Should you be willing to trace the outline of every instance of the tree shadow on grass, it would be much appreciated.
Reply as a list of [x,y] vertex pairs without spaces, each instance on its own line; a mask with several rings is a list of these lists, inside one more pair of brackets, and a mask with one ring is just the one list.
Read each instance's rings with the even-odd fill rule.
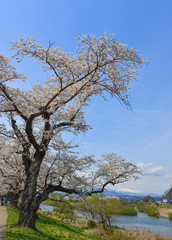
[[7,239],[14,240],[14,239],[17,240],[21,239],[30,240],[38,240],[42,239],[49,240],[56,240],[58,239],[57,236],[51,236],[47,233],[48,234],[45,234],[42,232],[36,229],[35,230],[27,228],[22,227],[17,225],[10,225],[12,231],[8,231],[6,234]]
[[58,227],[65,229],[71,232],[77,233],[81,233],[79,234],[83,233],[84,230],[78,227],[70,225],[70,224],[64,222],[59,220],[53,219],[44,215],[40,215],[39,223]]
[[[50,227],[49,231],[51,231],[51,227],[52,227],[52,232],[50,233],[51,235],[54,229],[53,228],[57,228],[60,233],[59,234],[55,232],[54,231],[54,236],[50,236],[48,232],[47,233],[43,233],[42,231],[37,229],[37,232],[43,236],[46,237],[51,240],[57,239],[61,240],[68,239],[72,239],[70,240],[77,239],[97,239],[97,237],[95,236],[90,236],[84,233],[84,230],[78,227],[70,225],[69,223],[66,223],[62,221],[50,218],[50,217],[44,215],[40,215],[39,222],[42,226],[43,227],[44,223],[46,226],[50,225]],[[65,233],[67,233],[68,237],[64,237]]]
[[44,214],[39,214],[39,218],[36,222],[36,229],[34,230],[27,228],[21,227],[16,224],[8,224],[8,225],[11,229],[12,230],[7,232],[7,239],[12,240],[17,240],[21,239],[30,240],[63,240],[68,239],[72,240],[77,239],[75,240],[86,239],[97,239],[92,236],[88,236],[88,235],[84,233],[84,230],[78,227],[73,226],[68,223],[58,220],[52,218],[48,216],[42,215]]
[[47,240],[56,240],[59,238],[55,237],[50,237],[52,236],[42,234],[35,236],[35,234],[31,235],[33,234],[29,234],[29,236],[27,233],[17,232],[11,232],[6,235],[6,236],[8,239],[15,240],[13,239],[17,240],[21,239],[28,240],[38,240],[42,239]]

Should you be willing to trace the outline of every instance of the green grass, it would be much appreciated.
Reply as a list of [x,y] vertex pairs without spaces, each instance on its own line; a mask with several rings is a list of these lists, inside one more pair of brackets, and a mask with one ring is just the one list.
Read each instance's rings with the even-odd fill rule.
[[84,230],[78,227],[76,227],[68,223],[58,220],[55,219],[42,214],[39,214],[39,218],[36,222],[36,227],[38,231],[22,227],[16,226],[16,224],[18,220],[19,210],[16,209],[10,206],[9,205],[7,209],[8,213],[7,228],[6,236],[6,240],[16,240],[20,239],[31,240],[80,240],[98,240],[103,239],[97,236],[92,236],[84,233]]
[[[68,223],[55,219],[43,214],[39,214],[39,220],[37,220],[36,225],[37,231],[32,230],[27,228],[16,226],[18,220],[19,210],[16,209],[10,206],[7,207],[8,212],[7,229],[6,236],[6,240],[45,240],[104,240],[145,240],[167,240],[172,239],[161,235],[144,231],[131,230],[133,231],[119,229],[114,227],[107,227],[99,225],[98,224],[97,228],[91,229],[91,234],[89,228],[86,234],[83,229],[72,225]],[[93,236],[93,233],[102,237]]]

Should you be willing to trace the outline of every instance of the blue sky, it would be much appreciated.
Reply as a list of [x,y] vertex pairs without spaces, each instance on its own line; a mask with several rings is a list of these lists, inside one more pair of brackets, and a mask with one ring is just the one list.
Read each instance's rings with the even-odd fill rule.
[[[73,137],[73,140],[80,143],[82,154],[94,154],[98,157],[103,153],[115,152],[121,155],[139,165],[145,169],[145,176],[140,180],[136,182],[130,182],[116,186],[115,189],[139,192],[144,192],[163,193],[172,183],[172,95],[171,91],[172,87],[172,2],[171,0],[146,0],[142,1],[134,0],[86,0],[49,0],[25,1],[21,0],[7,1],[0,1],[1,10],[0,19],[0,52],[8,56],[11,54],[8,49],[11,41],[15,40],[22,36],[23,38],[34,37],[38,43],[48,47],[49,40],[54,41],[56,45],[66,52],[74,53],[77,45],[75,38],[83,33],[101,36],[105,31],[109,34],[114,34],[118,41],[122,43],[128,43],[129,47],[133,47],[141,52],[143,58],[150,61],[150,65],[142,68],[139,73],[137,82],[132,84],[130,93],[133,112],[128,110],[123,106],[113,100],[106,102],[99,98],[94,98],[89,108],[86,109],[86,118],[88,123],[92,125],[93,130],[88,131],[86,135],[81,135],[77,137]],[[28,68],[27,62],[25,65],[19,66],[18,69],[30,77],[31,81],[40,80],[41,75],[39,71],[39,67],[32,65],[32,68]]]

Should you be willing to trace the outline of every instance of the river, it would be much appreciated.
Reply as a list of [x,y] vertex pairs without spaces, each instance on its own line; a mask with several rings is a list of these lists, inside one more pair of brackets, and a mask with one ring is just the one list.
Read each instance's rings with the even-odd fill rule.
[[[172,237],[172,221],[170,221],[167,219],[166,219],[151,217],[143,213],[138,212],[138,215],[136,216],[131,216],[117,215],[113,215],[111,224],[123,228],[128,229],[145,230],[156,233],[164,234],[170,237]],[[53,207],[51,206],[43,205],[43,204],[39,207],[44,211],[53,211]]]

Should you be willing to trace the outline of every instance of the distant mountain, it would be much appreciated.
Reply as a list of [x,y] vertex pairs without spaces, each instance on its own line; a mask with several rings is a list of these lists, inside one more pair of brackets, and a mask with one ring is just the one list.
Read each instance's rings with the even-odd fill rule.
[[126,191],[120,192],[122,191],[118,192],[114,190],[105,190],[104,193],[107,196],[116,196],[123,199],[130,200],[138,200],[143,198],[144,197],[149,195],[150,196],[158,200],[159,199],[161,198],[161,195],[145,192],[143,193],[139,193],[125,192]]

